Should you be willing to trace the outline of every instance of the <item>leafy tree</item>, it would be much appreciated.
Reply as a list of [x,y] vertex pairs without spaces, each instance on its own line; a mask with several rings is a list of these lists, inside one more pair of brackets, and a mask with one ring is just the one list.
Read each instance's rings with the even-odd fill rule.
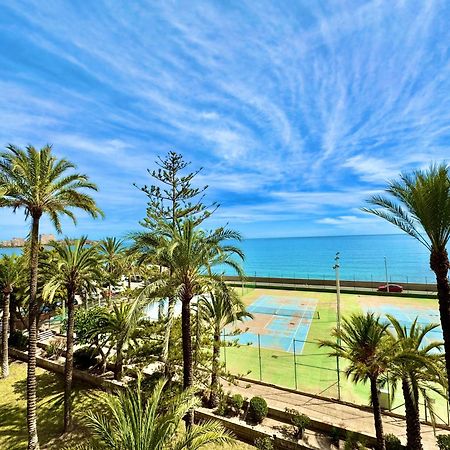
[[10,314],[10,301],[11,295],[16,286],[19,282],[22,275],[22,264],[19,257],[16,255],[3,255],[0,259],[0,287],[3,299],[2,306],[3,313],[2,320],[2,338],[1,369],[0,377],[4,378],[8,377],[9,373],[8,337]]
[[27,382],[27,404],[28,450],[35,450],[39,448],[36,419],[36,357],[38,305],[37,299],[39,245],[39,231],[40,219],[44,214],[48,215],[57,231],[61,232],[60,216],[69,216],[76,224],[76,218],[72,208],[80,208],[95,218],[103,214],[96,205],[94,199],[84,191],[89,190],[97,190],[96,186],[88,180],[86,175],[75,173],[67,173],[71,169],[76,169],[72,163],[64,159],[58,159],[53,155],[51,146],[47,145],[39,151],[30,145],[24,150],[9,144],[7,151],[0,153],[0,188],[4,193],[0,200],[0,207],[10,207],[15,211],[23,207],[25,214],[25,219],[31,218],[30,249],[29,271],[30,275],[29,308],[29,323],[28,330],[29,336]]
[[220,364],[220,348],[221,342],[220,340],[221,330],[228,326],[246,318],[252,318],[252,315],[246,311],[245,306],[235,289],[228,287],[225,283],[221,282],[216,285],[214,290],[210,293],[204,295],[199,299],[197,307],[199,308],[200,316],[211,327],[213,335],[213,343],[210,392],[210,397],[209,401],[211,407],[216,407],[218,403]]
[[106,415],[91,412],[87,411],[87,424],[94,436],[92,446],[88,448],[117,450],[121,449],[134,450],[195,450],[213,445],[220,445],[229,444],[234,442],[230,435],[226,433],[220,423],[209,421],[193,427],[186,431],[181,431],[180,426],[181,420],[186,413],[198,404],[191,390],[186,391],[171,400],[167,407],[163,409],[163,390],[166,382],[160,381],[155,387],[150,398],[146,399],[141,386],[141,379],[138,378],[137,388],[129,389],[116,395],[110,394],[100,399]]
[[320,341],[320,346],[330,348],[330,356],[347,359],[348,364],[345,370],[346,375],[356,383],[361,382],[369,382],[378,450],[385,450],[382,418],[378,390],[378,383],[380,378],[387,370],[389,363],[389,358],[391,350],[387,332],[388,324],[383,324],[380,318],[372,313],[360,314],[353,314],[348,318],[343,318],[341,328],[334,328],[331,334],[337,341],[327,340]]
[[[183,221],[189,219],[198,225],[211,215],[218,206],[215,202],[208,206],[203,203],[204,194],[208,186],[197,188],[191,186],[195,178],[202,170],[202,168],[192,172],[185,173],[185,169],[189,168],[190,163],[184,160],[182,155],[170,150],[164,158],[158,157],[156,164],[159,168],[148,172],[153,179],[155,184],[149,186],[145,185],[139,189],[148,196],[147,215],[140,224],[153,235],[159,229],[161,222],[174,231],[180,232]],[[169,352],[170,335],[173,323],[176,295],[172,292],[166,292],[168,299],[167,324],[164,338],[162,359],[167,369],[167,364]],[[158,265],[158,261],[149,261],[148,256],[153,253],[148,251],[148,243],[146,239],[146,232],[134,234],[136,250],[144,253],[147,257],[147,261]],[[166,267],[171,273],[172,267]]]
[[430,267],[436,276],[440,316],[443,332],[445,352],[447,377],[450,377],[450,286],[448,276],[450,265],[447,248],[450,238],[450,178],[449,167],[444,164],[439,165],[433,165],[426,171],[419,170],[412,173],[401,175],[399,180],[390,182],[386,190],[388,196],[376,195],[367,200],[375,208],[363,208],[364,211],[371,213],[386,220],[417,240],[430,251]]
[[428,324],[424,326],[419,325],[417,317],[408,329],[404,326],[394,317],[388,314],[388,318],[393,329],[392,336],[393,342],[393,356],[390,363],[387,381],[392,384],[394,394],[398,384],[401,386],[405,405],[407,437],[407,448],[413,450],[422,450],[419,407],[420,395],[421,395],[433,418],[433,399],[429,397],[430,392],[437,392],[442,395],[439,386],[446,385],[446,378],[443,374],[444,364],[444,356],[441,352],[442,342],[427,343],[427,335],[439,326],[436,324]]
[[67,320],[66,351],[64,378],[64,432],[68,432],[72,428],[71,397],[73,370],[74,335],[74,316],[75,296],[83,292],[95,292],[98,282],[102,276],[97,248],[93,246],[87,246],[87,237],[83,237],[73,242],[67,238],[62,242],[56,242],[52,244],[53,256],[51,263],[53,270],[53,276],[44,287],[43,294],[49,298],[53,297],[58,290],[64,290],[66,295],[66,304],[68,313]]

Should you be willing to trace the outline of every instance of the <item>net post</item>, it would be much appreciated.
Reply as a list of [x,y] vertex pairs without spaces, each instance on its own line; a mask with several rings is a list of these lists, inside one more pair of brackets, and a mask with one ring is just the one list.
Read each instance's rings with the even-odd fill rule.
[[258,334],[258,347],[259,365],[259,376],[261,382],[262,380],[262,368],[261,353],[260,336],[259,332]]
[[293,342],[294,362],[294,374],[295,390],[298,390],[297,375],[297,371],[296,354],[296,346],[295,344],[296,340],[294,337]]

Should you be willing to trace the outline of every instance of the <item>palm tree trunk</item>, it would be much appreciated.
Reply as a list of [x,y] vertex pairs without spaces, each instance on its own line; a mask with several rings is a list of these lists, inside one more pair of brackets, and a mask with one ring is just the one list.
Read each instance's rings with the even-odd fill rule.
[[[191,387],[193,383],[192,368],[192,343],[191,328],[190,303],[192,296],[189,287],[185,285],[185,292],[183,293],[182,304],[182,339],[183,361],[183,389],[185,390]],[[184,418],[187,428],[191,427],[193,423],[193,411],[189,411]]]
[[116,349],[116,359],[114,371],[115,373],[115,378],[118,382],[122,379],[123,373],[123,342],[120,338],[119,340]]
[[9,318],[10,300],[10,296],[11,290],[7,288],[3,292],[3,306],[2,329],[2,353],[1,374],[1,378],[6,378],[9,374],[8,335],[9,327]]
[[405,404],[406,420],[407,442],[407,450],[423,450],[421,439],[419,408],[417,401],[417,395],[415,400],[414,398],[409,381],[406,379],[402,379],[402,388]]
[[75,295],[73,286],[68,286],[67,291],[68,295],[67,300],[67,309],[68,313],[67,322],[66,353],[64,377],[64,432],[68,432],[72,429],[71,396],[73,373],[74,334],[74,307]]
[[176,299],[176,298],[172,296],[168,298],[168,309],[167,320],[164,337],[162,355],[162,359],[164,366],[165,376],[169,375],[169,364],[168,364],[170,345],[170,339],[174,316]]
[[381,409],[379,399],[379,395],[377,386],[377,382],[376,378],[370,378],[370,384],[371,396],[374,419],[374,423],[376,434],[377,450],[385,450],[385,446],[384,437],[382,417],[381,413]]
[[16,306],[14,298],[14,295],[12,295],[9,302],[10,306],[9,329],[10,337],[16,330]]
[[37,294],[38,272],[39,242],[39,227],[40,213],[32,216],[31,242],[30,255],[30,288],[28,328],[29,337],[28,348],[27,383],[27,417],[28,439],[28,450],[40,450],[37,431],[36,396],[36,362],[37,340]]
[[212,363],[211,384],[210,389],[211,389],[209,402],[212,409],[218,405],[219,378],[220,352],[220,330],[215,330],[213,338],[213,346]]
[[446,369],[448,378],[450,381],[450,287],[448,277],[448,271],[450,266],[447,252],[445,248],[443,249],[433,249],[430,256],[430,267],[436,275],[438,303],[439,302],[440,319],[443,331],[443,336],[445,352]]

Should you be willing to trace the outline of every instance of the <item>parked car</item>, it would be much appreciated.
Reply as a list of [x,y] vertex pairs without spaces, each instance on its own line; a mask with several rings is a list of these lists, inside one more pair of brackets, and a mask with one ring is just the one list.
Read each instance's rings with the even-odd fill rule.
[[378,291],[381,292],[402,292],[403,290],[403,286],[395,284],[390,284],[388,285],[382,285],[378,287]]

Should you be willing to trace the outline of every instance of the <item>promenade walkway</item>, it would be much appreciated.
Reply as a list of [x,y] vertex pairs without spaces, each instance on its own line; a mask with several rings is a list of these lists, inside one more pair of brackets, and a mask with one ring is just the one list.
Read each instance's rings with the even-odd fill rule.
[[[351,431],[375,437],[375,433],[373,421],[373,416],[370,412],[355,406],[351,406],[327,400],[320,399],[297,393],[290,392],[277,388],[244,381],[239,381],[237,386],[231,384],[224,386],[225,390],[234,393],[239,393],[245,397],[261,396],[265,399],[270,407],[282,410],[286,408],[294,408],[318,421],[341,427]],[[405,420],[383,414],[384,434],[395,434],[406,446],[406,425]],[[431,426],[422,424],[422,436],[424,449],[433,450],[437,448],[434,432]],[[437,429],[436,434],[450,434],[448,430]]]

